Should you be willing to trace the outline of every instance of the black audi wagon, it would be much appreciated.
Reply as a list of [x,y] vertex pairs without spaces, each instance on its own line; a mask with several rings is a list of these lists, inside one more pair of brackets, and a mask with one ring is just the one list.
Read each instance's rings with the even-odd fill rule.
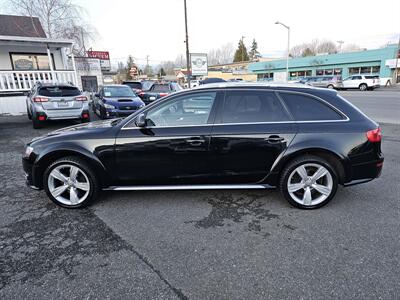
[[57,204],[69,208],[78,208],[86,205],[96,198],[101,190],[265,189],[274,187],[279,189],[290,204],[303,209],[311,209],[323,206],[333,198],[339,184],[345,186],[366,182],[378,177],[381,172],[384,159],[381,150],[381,130],[377,124],[333,90],[323,89],[300,85],[284,85],[245,83],[220,83],[206,85],[172,94],[139,110],[128,117],[72,126],[52,132],[27,144],[23,158],[23,165],[28,185],[35,189],[44,189],[51,200]]

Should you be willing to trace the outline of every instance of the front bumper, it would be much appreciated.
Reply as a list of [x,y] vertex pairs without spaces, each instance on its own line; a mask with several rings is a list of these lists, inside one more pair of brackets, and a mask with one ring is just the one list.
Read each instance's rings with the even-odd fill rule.
[[30,158],[22,158],[22,163],[25,179],[26,184],[33,189],[38,190],[42,189],[40,184],[39,183],[35,181],[34,172],[35,174],[36,169],[34,165],[29,159]]
[[111,109],[107,109],[106,112],[105,116],[109,118],[120,117],[126,117],[137,111],[138,110],[125,110]]

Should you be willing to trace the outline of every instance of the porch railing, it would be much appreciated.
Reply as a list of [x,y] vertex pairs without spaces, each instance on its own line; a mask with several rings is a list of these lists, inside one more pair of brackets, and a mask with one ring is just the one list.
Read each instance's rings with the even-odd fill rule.
[[76,84],[75,71],[68,71],[64,70],[62,71],[0,71],[0,92],[21,92],[30,90],[36,82],[49,83],[69,83]]

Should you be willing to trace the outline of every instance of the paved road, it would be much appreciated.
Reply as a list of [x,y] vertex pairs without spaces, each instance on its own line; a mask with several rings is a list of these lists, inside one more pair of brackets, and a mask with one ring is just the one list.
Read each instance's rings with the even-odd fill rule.
[[54,124],[49,128],[34,132],[26,117],[0,118],[0,234],[0,299],[69,299],[73,298],[98,299],[120,298],[125,299],[290,299],[295,298],[330,299],[400,299],[400,186],[398,182],[400,171],[400,125],[382,124],[385,135],[383,146],[386,158],[382,177],[368,184],[339,189],[336,199],[320,210],[309,211],[291,208],[277,191],[228,191],[108,192],[90,208],[81,210],[69,210],[58,208],[49,201],[43,192],[32,191],[24,186],[20,161],[24,143],[33,137],[70,124],[66,122]]
[[400,89],[387,89],[383,88],[377,90],[364,92],[358,91],[339,91],[339,95],[340,94],[362,110],[362,111],[375,120],[381,123],[389,123],[400,124]]

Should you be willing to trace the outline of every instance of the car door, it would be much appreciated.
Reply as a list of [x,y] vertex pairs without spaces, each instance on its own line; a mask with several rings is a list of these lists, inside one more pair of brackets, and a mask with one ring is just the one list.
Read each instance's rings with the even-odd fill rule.
[[210,136],[215,113],[215,105],[222,92],[206,91],[199,91],[177,95],[150,107],[144,112],[146,119],[146,126],[141,128],[137,127],[134,119],[119,131],[116,141],[116,153],[117,179],[121,185],[152,185],[175,184],[196,184],[207,183],[211,165],[209,151]]
[[355,87],[353,85],[353,76],[350,76],[348,77],[344,79],[343,79],[342,83],[344,88],[351,88]]
[[216,118],[215,124],[212,131],[210,147],[213,168],[212,183],[219,184],[247,184],[260,182],[268,175],[276,159],[286,150],[296,133],[296,127],[281,101],[273,91],[258,89],[233,89],[227,91],[223,104],[219,109]]

